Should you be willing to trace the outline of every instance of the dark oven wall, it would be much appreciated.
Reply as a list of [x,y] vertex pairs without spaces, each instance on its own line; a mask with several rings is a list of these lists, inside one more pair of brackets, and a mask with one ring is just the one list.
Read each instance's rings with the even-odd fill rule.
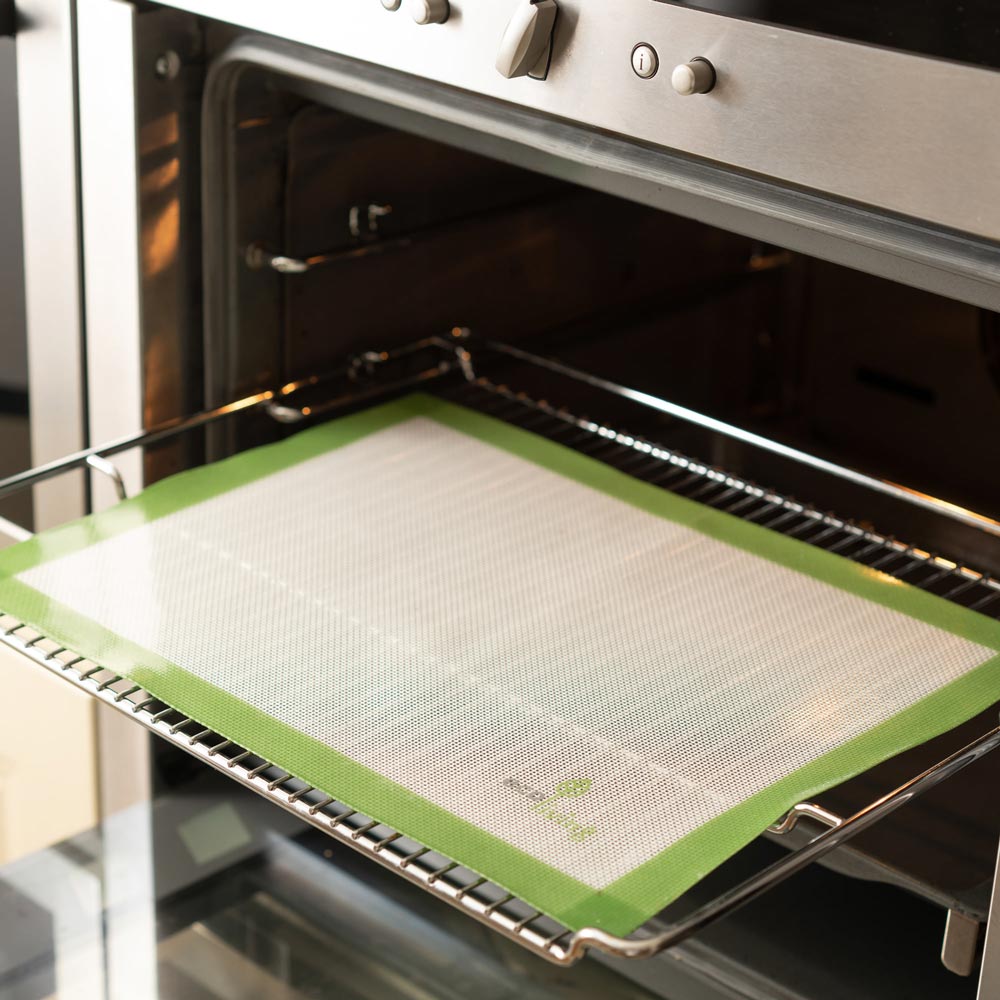
[[790,255],[739,236],[315,105],[298,103],[261,85],[244,88],[233,138],[238,184],[235,257],[252,247],[316,263],[306,273],[281,275],[243,263],[237,275],[238,331],[233,340],[226,398],[332,369],[357,352],[384,349],[461,326],[475,333],[560,356],[612,378],[729,416],[766,415],[780,409],[784,364],[795,352],[783,350],[802,278]]
[[[796,254],[303,101],[261,82],[244,90],[235,131],[238,255],[253,247],[310,262],[305,273],[283,274],[243,263],[238,278],[239,329],[231,350],[232,395],[330,370],[357,352],[387,348],[463,325],[481,336],[511,341],[849,465],[993,515],[1000,513],[1000,482],[988,473],[987,444],[1000,428],[997,315],[973,307]],[[724,459],[737,472],[808,498],[810,483],[783,481],[784,470],[760,464],[744,467],[732,449]],[[629,427],[685,447],[682,427]],[[819,500],[856,515],[835,496]]]
[[847,455],[851,464],[878,470],[881,475],[1000,518],[1000,476],[995,475],[994,443],[1000,430],[1000,315],[847,269],[813,263],[809,278],[804,325],[807,335],[800,403],[804,429],[818,447]]
[[[541,338],[601,339],[640,315],[663,311],[695,290],[742,272],[752,251],[750,241],[420,138],[311,106],[293,117],[289,134],[286,202],[286,247],[296,257],[369,245],[387,250],[319,267],[286,283],[285,370],[289,378],[306,375],[353,351],[384,347],[465,325],[483,337],[536,342]],[[359,208],[364,229],[368,205],[391,207],[368,240],[352,237],[349,222],[352,208]],[[732,337],[738,340],[742,323],[733,322]]]

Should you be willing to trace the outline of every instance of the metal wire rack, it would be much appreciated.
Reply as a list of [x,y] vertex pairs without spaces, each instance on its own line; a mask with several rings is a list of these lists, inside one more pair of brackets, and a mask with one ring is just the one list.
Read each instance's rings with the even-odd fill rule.
[[[747,437],[735,428],[502,344],[477,342],[464,331],[455,331],[451,338],[429,338],[390,352],[369,352],[354,359],[343,371],[296,383],[72,455],[58,462],[0,481],[0,496],[84,465],[115,478],[109,455],[151,444],[237,414],[261,408],[279,423],[292,424],[381,400],[418,385],[429,386],[449,398],[577,450],[644,481],[869,566],[973,610],[1000,617],[1000,583],[984,573],[782,495],[651,441],[576,415],[478,374],[479,356],[499,356],[551,371],[726,433]],[[657,934],[641,930],[625,939],[591,928],[573,932],[473,871],[320,790],[172,708],[126,678],[60,645],[13,617],[0,613],[0,641],[248,788],[553,963],[572,964],[593,947],[624,958],[648,957],[683,941],[825,855],[913,798],[1000,745],[1000,727],[993,728],[965,747],[849,817],[840,817],[813,803],[800,803],[771,827],[772,834],[788,833],[805,816],[828,828],[814,839]],[[924,506],[941,502],[804,455],[825,469]],[[941,504],[941,512],[995,533],[1000,526],[987,518]],[[320,403],[297,404],[300,394],[324,392]],[[792,449],[757,437],[754,442],[786,454]]]
[[651,484],[876,569],[973,610],[1000,616],[1000,581],[961,564],[762,487],[656,443],[574,415],[480,376],[449,396],[462,403],[574,449]]

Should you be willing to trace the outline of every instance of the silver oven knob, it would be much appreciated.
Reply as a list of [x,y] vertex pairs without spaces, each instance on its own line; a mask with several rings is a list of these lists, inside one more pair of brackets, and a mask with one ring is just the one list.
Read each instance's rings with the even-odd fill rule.
[[558,7],[556,0],[519,0],[519,5],[515,10],[502,38],[495,65],[498,72],[505,77],[512,78],[529,75],[543,79],[546,74]]
[[448,0],[408,0],[408,7],[415,23],[423,25],[444,23],[448,19],[450,12],[450,6]]
[[698,94],[705,94],[711,91],[716,83],[716,72],[713,66],[708,60],[701,57],[697,57],[676,67],[673,71],[671,77],[671,83],[675,91],[682,96],[690,96]]

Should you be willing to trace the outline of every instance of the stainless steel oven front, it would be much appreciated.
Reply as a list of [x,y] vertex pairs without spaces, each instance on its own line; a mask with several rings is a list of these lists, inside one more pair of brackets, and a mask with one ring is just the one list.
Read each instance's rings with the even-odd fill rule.
[[[267,2],[78,0],[69,12],[79,200],[63,221],[80,227],[82,364],[40,347],[85,413],[84,452],[0,486],[6,492],[89,466],[91,504],[99,508],[170,473],[283,435],[288,425],[343,411],[418,383],[631,469],[638,439],[657,449],[651,481],[876,566],[985,613],[1000,613],[1000,487],[990,444],[1000,423],[999,132],[989,124],[1000,80],[975,31],[927,33],[894,47],[892,25],[871,26],[849,3],[817,22],[783,4],[688,4],[630,0],[603,7],[577,0],[366,0]],[[322,846],[307,857],[287,846],[271,857],[280,876],[325,854],[351,869],[344,843],[383,865],[413,883],[550,959],[570,963],[589,947],[620,979],[588,961],[573,986],[581,994],[737,997],[976,996],[1000,995],[1000,947],[994,928],[980,964],[997,844],[995,714],[892,761],[793,813],[629,944],[505,917],[504,901],[474,894],[367,837],[363,818],[349,821],[238,748],[227,747],[120,688],[70,677],[132,722],[107,734],[105,760],[135,759],[166,817],[186,783],[217,803],[236,780],[323,829]],[[66,318],[44,308],[42,276],[61,277],[59,257],[34,264],[28,319],[32,345]],[[490,950],[469,921],[432,947],[469,954]],[[27,53],[36,27],[53,31],[52,6],[36,0],[19,27]],[[49,651],[11,624],[6,641],[44,668]],[[26,232],[43,217],[39,191],[26,199]],[[942,2],[929,23],[947,25],[959,14]],[[988,28],[989,12],[970,4],[966,20]],[[329,908],[348,883],[329,875]],[[148,729],[166,738],[150,753]]]

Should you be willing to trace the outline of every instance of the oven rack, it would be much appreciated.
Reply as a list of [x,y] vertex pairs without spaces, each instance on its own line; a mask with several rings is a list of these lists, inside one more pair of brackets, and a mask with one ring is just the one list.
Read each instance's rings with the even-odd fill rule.
[[[84,465],[115,478],[109,455],[158,442],[233,415],[263,408],[276,422],[290,424],[383,400],[418,385],[429,384],[445,396],[555,440],[656,485],[850,558],[983,613],[1000,614],[1000,584],[985,574],[769,490],[657,444],[579,416],[478,374],[482,361],[494,355],[551,370],[646,405],[653,399],[504,344],[478,341],[459,329],[449,338],[428,338],[391,351],[360,354],[344,370],[291,384],[85,451],[0,482],[1,495]],[[153,697],[141,687],[60,645],[18,620],[0,613],[0,641],[271,801],[553,963],[571,965],[592,948],[623,958],[649,957],[678,944],[847,842],[905,803],[1000,746],[1000,727],[996,727],[847,818],[836,815],[814,803],[799,803],[769,829],[776,837],[790,832],[805,817],[827,828],[815,838],[656,934],[642,928],[631,938],[616,937],[593,927],[572,932],[474,872],[306,783]],[[724,432],[744,433],[658,399],[656,409]],[[294,405],[299,395],[322,391],[320,402]],[[959,520],[981,516],[958,511]],[[410,367],[402,376],[395,369],[401,363]],[[772,450],[791,450],[771,441]],[[915,494],[924,506],[932,499]],[[954,517],[946,504],[941,512]]]
[[999,726],[848,818],[839,817],[812,803],[799,803],[769,829],[778,835],[791,831],[804,816],[828,825],[826,832],[690,914],[665,931],[650,936],[640,929],[634,937],[618,937],[594,928],[571,931],[487,879],[438,852],[294,777],[282,768],[205,727],[119,675],[63,647],[10,616],[0,614],[0,641],[113,709],[345,845],[356,850],[550,962],[563,965],[575,964],[591,947],[620,958],[648,958],[681,943],[825,855],[904,804],[1000,745]]

